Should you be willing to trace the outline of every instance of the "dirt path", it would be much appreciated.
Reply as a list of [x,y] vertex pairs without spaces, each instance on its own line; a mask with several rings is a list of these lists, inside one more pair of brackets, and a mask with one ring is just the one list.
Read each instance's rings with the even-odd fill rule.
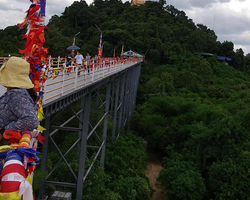
[[148,153],[147,165],[147,169],[145,170],[145,174],[149,179],[151,187],[155,190],[155,191],[152,196],[151,200],[166,200],[165,194],[165,190],[163,186],[157,181],[157,179],[162,168],[161,164],[157,157],[153,154],[152,153]]

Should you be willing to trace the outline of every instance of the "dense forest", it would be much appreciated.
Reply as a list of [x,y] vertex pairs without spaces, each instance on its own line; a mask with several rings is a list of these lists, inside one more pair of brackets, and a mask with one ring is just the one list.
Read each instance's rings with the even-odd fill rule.
[[205,60],[199,57],[192,56],[184,58],[184,62],[171,65],[167,64],[156,67],[149,65],[144,66],[141,78],[141,84],[139,88],[138,101],[140,102],[133,117],[132,129],[141,137],[147,139],[149,147],[164,157],[163,164],[164,168],[160,174],[159,181],[166,187],[170,199],[249,199],[250,193],[248,189],[249,185],[250,149],[249,137],[250,119],[249,94],[250,88],[249,75],[239,71],[230,66],[217,62],[215,58]]
[[[140,83],[138,90],[136,110],[131,120],[130,133],[109,144],[104,168],[97,165],[84,187],[84,194],[83,199],[104,200],[145,200],[150,199],[151,190],[147,179],[143,173],[145,166],[146,153],[142,144],[141,138],[147,140],[150,150],[161,156],[163,168],[158,179],[166,188],[168,200],[209,200],[214,199],[223,200],[250,199],[250,172],[250,97],[250,54],[245,55],[242,49],[234,49],[234,45],[231,41],[218,42],[215,32],[202,24],[195,24],[184,12],[177,9],[163,0],[156,2],[147,1],[144,6],[130,6],[129,2],[123,3],[117,0],[96,0],[90,5],[81,0],[66,8],[60,17],[55,15],[49,20],[45,46],[49,48],[49,53],[53,56],[65,56],[75,34],[81,32],[76,39],[76,43],[81,49],[83,56],[88,52],[92,55],[97,54],[100,33],[96,26],[103,32],[104,56],[112,56],[115,48],[118,53],[124,43],[125,50],[132,50],[144,55],[145,59],[141,74]],[[0,56],[18,55],[18,49],[23,49],[25,42],[21,38],[21,34],[25,33],[25,29],[19,30],[17,26],[11,26],[0,31]],[[204,52],[233,58],[229,64],[217,61],[215,56],[203,58],[195,53]],[[50,155],[51,160],[58,155]]]

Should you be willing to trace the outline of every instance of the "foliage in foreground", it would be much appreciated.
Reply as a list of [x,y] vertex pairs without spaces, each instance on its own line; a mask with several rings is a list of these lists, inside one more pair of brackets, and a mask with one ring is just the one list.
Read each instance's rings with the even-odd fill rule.
[[149,183],[147,179],[144,174],[144,172],[146,165],[146,161],[147,155],[141,139],[137,137],[130,132],[127,136],[122,136],[117,140],[107,147],[107,155],[105,161],[105,170],[110,177],[110,181],[108,185],[109,189],[117,193],[121,196],[123,200],[139,200],[144,199],[146,200],[150,198],[150,190]]
[[[131,133],[120,136],[117,140],[107,143],[105,161],[105,170],[104,168],[98,159],[97,159],[86,180],[84,183],[83,192],[83,199],[88,200],[149,200],[151,191],[148,180],[145,176],[144,172],[146,165],[146,161],[147,155],[141,139]],[[75,180],[68,168],[66,164],[63,161],[58,167],[58,169],[51,175],[50,179],[54,181],[70,182],[74,183]],[[67,151],[77,137],[77,135],[73,133],[68,133],[63,137],[66,137],[57,144],[63,153]],[[75,149],[67,156],[67,160],[75,173],[77,173],[78,168],[77,149]],[[52,151],[49,155],[48,167],[50,171],[60,157],[58,152],[52,149]],[[85,173],[90,165],[93,158],[93,156],[87,156],[90,158],[86,162]],[[52,186],[48,186],[45,192],[51,193],[58,188]],[[43,173],[39,170],[36,178],[43,178],[46,176],[46,172]],[[38,179],[36,179],[34,187],[37,194],[40,183]],[[75,195],[76,191],[72,189],[72,194]],[[60,188],[63,192],[66,188]]]
[[194,165],[194,163],[190,161],[186,161],[181,154],[174,153],[168,161],[164,168],[160,173],[158,180],[167,188],[170,199],[181,200],[185,199],[196,200],[201,200],[204,195],[206,191],[206,187],[205,186],[204,181],[201,175]]

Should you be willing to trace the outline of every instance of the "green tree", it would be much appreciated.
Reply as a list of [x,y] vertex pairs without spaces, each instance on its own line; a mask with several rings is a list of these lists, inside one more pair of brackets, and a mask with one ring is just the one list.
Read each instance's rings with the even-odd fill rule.
[[245,59],[243,50],[240,48],[241,49],[237,49],[235,54],[234,63],[235,68],[236,68],[242,71],[246,72]]
[[162,92],[165,93],[165,92],[168,93],[173,91],[174,89],[174,88],[173,84],[174,80],[171,74],[167,72],[165,72],[161,74],[160,78],[161,82]]
[[209,188],[211,189],[210,198],[217,199],[226,200],[245,199],[249,199],[250,193],[248,189],[250,186],[249,180],[250,176],[249,172],[250,162],[250,153],[247,151],[243,151],[236,157],[232,157],[224,159],[223,161],[214,163],[209,169]]
[[211,67],[210,68],[210,63],[206,61],[202,62],[201,63],[201,64],[197,66],[197,73],[201,78],[204,84],[205,83],[209,83],[212,77],[213,71]]
[[190,162],[183,160],[183,156],[182,156],[178,154],[173,154],[171,159],[167,161],[167,163],[164,167],[164,168],[160,173],[158,180],[166,187],[168,197],[172,200],[181,200],[185,199],[190,200],[199,200],[203,198],[205,194],[206,190],[205,186],[204,181],[201,175],[195,168],[192,162]]

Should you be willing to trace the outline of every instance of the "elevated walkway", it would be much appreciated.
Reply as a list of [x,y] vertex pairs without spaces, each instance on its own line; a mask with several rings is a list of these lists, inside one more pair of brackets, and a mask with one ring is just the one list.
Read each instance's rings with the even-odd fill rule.
[[[98,158],[104,166],[106,144],[108,140],[113,140],[119,137],[120,134],[126,133],[129,126],[129,121],[135,107],[137,90],[142,62],[142,60],[128,60],[124,63],[111,63],[105,65],[94,67],[90,70],[74,67],[67,67],[61,68],[57,66],[48,72],[49,77],[44,86],[44,97],[43,105],[45,118],[44,123],[46,130],[44,133],[45,139],[42,152],[41,169],[48,172],[43,185],[40,189],[39,198],[43,199],[47,194],[46,186],[51,185],[57,189],[64,188],[70,188],[63,192],[76,191],[72,193],[72,199],[80,200],[84,192],[83,185]],[[60,147],[60,143],[57,142],[58,134],[67,134],[70,133],[75,133],[75,141],[65,153]],[[54,180],[55,174],[59,173],[61,163],[67,166],[68,170],[68,181],[62,180]],[[70,109],[73,115],[59,125],[54,122],[61,114],[66,109]],[[78,170],[72,169],[70,156],[75,148],[79,154],[76,158],[78,163]],[[51,151],[56,152],[60,158],[52,164],[52,168],[48,169],[49,156]],[[80,105],[78,110],[74,109],[72,105],[75,101],[80,101]],[[93,121],[90,116],[97,116]],[[72,126],[72,122],[77,123],[77,126]]]

